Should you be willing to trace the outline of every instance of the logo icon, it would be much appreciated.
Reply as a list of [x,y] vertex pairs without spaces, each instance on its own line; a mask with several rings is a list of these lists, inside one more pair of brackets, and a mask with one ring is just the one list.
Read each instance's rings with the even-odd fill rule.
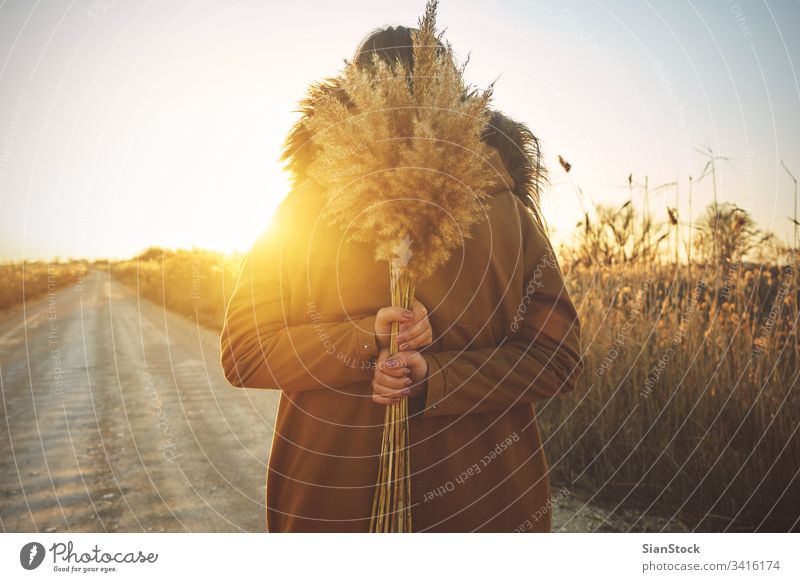
[[45,557],[45,549],[43,545],[37,542],[30,542],[23,546],[20,552],[20,562],[23,568],[30,570],[36,569],[43,561]]

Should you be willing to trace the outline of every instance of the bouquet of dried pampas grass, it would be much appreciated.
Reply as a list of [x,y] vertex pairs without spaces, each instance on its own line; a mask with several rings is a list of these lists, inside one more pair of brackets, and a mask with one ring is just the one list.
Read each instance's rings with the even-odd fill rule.
[[[340,93],[325,93],[314,101],[315,114],[306,122],[314,136],[315,154],[308,171],[323,188],[325,199],[324,217],[346,230],[351,240],[373,244],[377,261],[388,261],[392,304],[410,308],[414,300],[415,284],[434,273],[469,236],[470,228],[485,215],[483,205],[492,176],[483,166],[491,151],[481,138],[487,126],[492,88],[480,92],[465,85],[462,67],[455,65],[452,48],[436,30],[436,1],[429,1],[413,37],[413,70],[409,71],[402,62],[387,63],[374,56],[371,66],[363,67],[347,61],[339,82]],[[370,532],[412,532],[408,419],[407,398],[396,404],[387,406],[380,462]],[[397,324],[392,329],[390,351],[397,353]]]

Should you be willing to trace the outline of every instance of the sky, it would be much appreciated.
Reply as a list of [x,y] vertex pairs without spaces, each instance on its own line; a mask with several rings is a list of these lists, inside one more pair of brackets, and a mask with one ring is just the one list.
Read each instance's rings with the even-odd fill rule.
[[[7,0],[0,3],[0,260],[130,257],[148,246],[201,247],[231,252],[247,250],[290,187],[278,158],[287,132],[297,117],[296,106],[311,81],[337,73],[368,31],[390,24],[416,25],[425,1],[255,2],[76,0],[71,2]],[[556,243],[568,241],[583,213],[595,204],[619,205],[628,199],[627,176],[650,186],[649,208],[658,220],[676,203],[683,222],[689,218],[688,176],[699,176],[707,160],[695,149],[707,147],[730,160],[717,163],[717,189],[720,200],[733,202],[752,213],[761,228],[773,230],[787,243],[792,237],[793,183],[779,161],[800,178],[800,36],[800,1],[779,1],[508,1],[489,2],[442,0],[438,20],[460,58],[470,55],[467,81],[482,87],[496,80],[493,106],[529,126],[542,142],[551,181],[542,203]],[[695,217],[712,199],[712,183],[708,177],[693,186],[692,207]],[[559,154],[573,165],[568,176],[557,162]],[[637,186],[633,195],[638,206],[645,195]],[[677,181],[679,188],[657,186]]]

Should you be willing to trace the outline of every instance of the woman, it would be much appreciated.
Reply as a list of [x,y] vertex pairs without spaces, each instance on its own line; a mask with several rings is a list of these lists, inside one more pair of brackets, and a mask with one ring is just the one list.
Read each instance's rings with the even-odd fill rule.
[[[407,311],[386,305],[390,296],[386,264],[375,263],[370,245],[349,242],[342,231],[320,221],[323,198],[306,173],[314,152],[314,139],[305,122],[314,115],[314,99],[338,91],[336,78],[317,84],[303,104],[303,116],[288,137],[285,156],[295,177],[295,187],[280,208],[273,226],[260,237],[242,263],[239,279],[228,306],[221,341],[221,360],[227,379],[233,386],[282,390],[267,478],[267,523],[269,531],[368,531],[378,466],[385,407],[401,398],[409,398],[412,475],[413,524],[415,531],[550,531],[548,468],[535,418],[534,402],[572,390],[582,369],[578,316],[567,291],[555,256],[539,219],[538,198],[541,170],[538,143],[527,128],[494,111],[482,139],[493,148],[485,169],[493,182],[486,215],[444,267],[417,285],[414,309]],[[355,54],[354,63],[368,68],[374,56],[391,63],[398,60],[413,71],[411,28],[393,27],[371,33]],[[399,321],[401,352],[390,358],[387,350],[390,328]]]

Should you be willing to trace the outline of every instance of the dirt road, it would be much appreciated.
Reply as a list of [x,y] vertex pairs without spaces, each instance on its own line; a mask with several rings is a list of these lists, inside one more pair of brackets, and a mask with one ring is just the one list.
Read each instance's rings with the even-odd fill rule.
[[0,318],[0,370],[4,422],[0,463],[0,517],[5,531],[259,531],[265,528],[264,490],[266,467],[278,394],[273,392],[232,389],[225,381],[219,365],[219,341],[217,335],[146,300],[102,271],[90,271],[83,282],[60,290]]
[[[271,391],[233,389],[225,382],[219,363],[219,336],[142,298],[101,271],[93,270],[82,280],[22,307],[0,314],[0,377],[2,426],[0,430],[0,528],[7,531],[265,531],[264,487],[278,394]],[[571,496],[555,505],[554,530],[589,531],[614,524],[602,520],[603,513]]]

